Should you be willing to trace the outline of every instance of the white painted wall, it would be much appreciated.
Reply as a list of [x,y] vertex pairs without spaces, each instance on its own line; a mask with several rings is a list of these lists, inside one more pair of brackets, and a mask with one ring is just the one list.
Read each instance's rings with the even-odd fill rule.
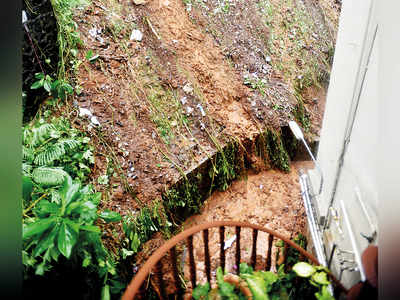
[[[377,223],[378,200],[376,175],[378,155],[377,151],[378,131],[378,90],[377,86],[378,78],[378,38],[374,39],[377,24],[375,4],[374,0],[348,0],[343,2],[336,47],[320,141],[317,160],[321,167],[324,177],[324,185],[321,195],[315,201],[319,216],[326,216],[330,203],[339,212],[339,228],[344,231],[342,235],[335,222],[329,224],[329,229],[323,231],[327,260],[334,242],[343,250],[354,250],[343,217],[343,213],[338,202],[343,201],[348,213],[355,240],[356,251],[359,257],[368,244],[367,240],[359,233],[371,234],[371,228],[357,197],[362,199],[375,227]],[[345,286],[349,287],[360,279],[359,272],[344,271],[342,279]],[[318,191],[319,177],[315,171],[311,170],[310,174],[314,191]],[[341,273],[336,254],[331,268],[337,276]],[[349,141],[344,151],[345,140]],[[340,162],[342,153],[342,168]]]

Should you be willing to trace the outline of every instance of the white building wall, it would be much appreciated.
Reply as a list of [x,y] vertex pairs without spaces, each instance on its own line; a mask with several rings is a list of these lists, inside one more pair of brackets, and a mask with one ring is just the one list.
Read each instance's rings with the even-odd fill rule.
[[[337,245],[331,268],[338,278],[341,274],[340,270],[344,265],[339,264],[338,250],[355,251],[355,256],[349,255],[343,255],[360,263],[361,252],[368,246],[368,242],[361,234],[370,235],[377,225],[377,217],[378,201],[376,172],[377,168],[378,114],[379,99],[377,86],[378,78],[378,43],[374,33],[378,32],[374,0],[347,0],[343,3],[328,95],[317,159],[321,167],[324,178],[324,185],[321,195],[314,200],[317,208],[317,215],[327,218],[330,205],[337,211],[339,217],[336,221],[329,217],[327,225],[320,224],[320,228],[323,233],[326,258],[329,259],[333,245]],[[341,273],[344,286],[349,287],[362,278],[360,272],[346,270]],[[348,213],[351,228],[354,238],[353,244],[344,218],[341,201]],[[319,174],[311,169],[310,174],[314,191],[318,191],[319,179]],[[365,205],[365,211],[360,203],[360,199]]]

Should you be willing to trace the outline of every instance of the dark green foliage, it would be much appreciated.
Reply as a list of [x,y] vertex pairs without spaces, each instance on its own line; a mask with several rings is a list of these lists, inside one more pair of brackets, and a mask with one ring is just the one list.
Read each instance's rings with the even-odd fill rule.
[[261,157],[262,157],[266,162],[267,158],[272,168],[276,168],[286,172],[290,172],[289,160],[289,156],[283,145],[282,139],[280,135],[272,130],[268,129],[259,135],[256,141],[256,154]]
[[215,165],[215,170],[210,168],[210,176],[212,179],[211,191],[215,188],[221,191],[225,191],[229,186],[232,181],[237,178],[240,171],[240,167],[237,161],[238,143],[231,141],[221,150],[216,153],[214,165]]
[[72,86],[63,79],[55,80],[51,77],[49,75],[45,75],[42,73],[36,73],[35,75],[36,81],[32,84],[31,89],[37,89],[44,88],[49,95],[56,99],[66,100],[67,95],[72,95],[74,90],[73,90]]
[[311,124],[310,123],[310,118],[306,111],[302,100],[301,97],[298,97],[298,102],[293,112],[293,114],[296,119],[302,126],[306,132],[308,132],[310,128]]
[[22,29],[23,38],[22,43],[22,89],[25,95],[23,98],[23,118],[25,123],[30,120],[36,113],[39,105],[46,96],[46,91],[43,89],[34,90],[30,89],[35,80],[34,75],[39,72],[43,72],[47,75],[55,77],[57,69],[57,63],[59,59],[58,55],[57,34],[57,26],[51,2],[47,0],[27,0],[22,2],[22,9],[25,10],[28,19],[26,25],[29,31],[29,36],[24,27]]
[[288,126],[286,126],[281,128],[281,138],[283,145],[291,160],[295,158],[298,146],[299,146],[299,142],[293,134]]
[[200,208],[201,204],[201,195],[199,190],[199,186],[200,178],[195,176],[188,178],[184,178],[182,183],[177,185],[177,186],[166,191],[162,196],[164,205],[170,217],[175,218],[172,216],[179,216],[179,219],[183,219],[188,216],[198,212]]
[[142,245],[143,244],[148,241],[155,232],[162,231],[168,235],[169,233],[169,224],[161,203],[156,200],[153,208],[144,207],[135,215],[129,215],[124,217],[123,222],[123,230],[125,234],[125,247],[122,251],[122,255],[124,258],[131,255],[137,253]]

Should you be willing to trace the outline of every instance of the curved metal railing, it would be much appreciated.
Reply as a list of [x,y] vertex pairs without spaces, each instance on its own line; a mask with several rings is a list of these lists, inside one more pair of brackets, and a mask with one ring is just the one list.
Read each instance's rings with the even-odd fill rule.
[[[189,254],[190,280],[193,289],[197,286],[196,277],[196,267],[193,248],[193,235],[202,231],[204,244],[204,256],[205,270],[207,281],[211,283],[211,270],[209,244],[209,228],[219,228],[220,241],[220,266],[224,269],[226,260],[224,247],[225,241],[225,227],[234,227],[236,234],[236,241],[235,262],[238,267],[241,261],[240,241],[241,228],[249,228],[253,230],[252,239],[252,245],[250,263],[254,268],[256,263],[258,231],[268,233],[268,247],[266,261],[266,270],[271,270],[272,254],[272,247],[274,239],[282,240],[286,251],[288,247],[292,247],[300,253],[302,260],[307,258],[309,262],[315,265],[319,265],[318,260],[311,254],[287,238],[275,231],[258,225],[243,222],[233,221],[215,221],[217,222],[206,223],[194,226],[180,233],[169,240],[153,253],[129,284],[122,297],[122,300],[131,300],[135,298],[146,279],[155,267],[155,274],[157,278],[160,292],[159,296],[164,299],[168,299],[165,289],[165,283],[163,279],[163,275],[161,263],[162,258],[169,253],[170,261],[172,268],[174,284],[177,290],[182,290],[179,278],[177,263],[177,256],[176,245],[185,240]],[[329,274],[334,287],[337,292],[347,294],[347,291],[333,275]],[[237,268],[238,273],[240,268]]]

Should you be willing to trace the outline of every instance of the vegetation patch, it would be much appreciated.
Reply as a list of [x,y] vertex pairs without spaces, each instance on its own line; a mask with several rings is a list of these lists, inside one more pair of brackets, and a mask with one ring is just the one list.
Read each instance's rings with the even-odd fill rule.
[[282,141],[281,135],[277,132],[268,128],[267,130],[259,135],[256,140],[256,152],[257,156],[262,157],[266,163],[268,161],[272,168],[276,168],[286,172],[290,172],[289,160],[289,156],[286,150]]
[[23,200],[23,252],[24,278],[28,283],[37,280],[35,276],[51,276],[66,269],[74,270],[81,269],[81,275],[87,280],[98,283],[97,288],[109,291],[111,277],[116,276],[116,257],[103,246],[100,223],[119,222],[122,217],[117,213],[109,210],[97,211],[101,200],[101,193],[96,193],[92,185],[87,183],[91,165],[94,163],[93,148],[90,144],[90,139],[81,132],[71,126],[67,119],[61,117],[49,119],[40,118],[26,125],[23,129]]
[[192,295],[195,300],[212,299],[216,298],[227,299],[254,299],[259,300],[276,299],[319,299],[332,300],[335,298],[328,292],[328,286],[330,283],[327,279],[328,270],[324,267],[320,266],[315,267],[305,262],[297,262],[290,271],[285,272],[283,263],[276,273],[268,271],[254,271],[253,268],[245,263],[241,263],[239,267],[239,275],[236,275],[224,272],[219,266],[216,273],[217,283],[217,288],[210,289],[210,284],[198,285],[193,291]]

